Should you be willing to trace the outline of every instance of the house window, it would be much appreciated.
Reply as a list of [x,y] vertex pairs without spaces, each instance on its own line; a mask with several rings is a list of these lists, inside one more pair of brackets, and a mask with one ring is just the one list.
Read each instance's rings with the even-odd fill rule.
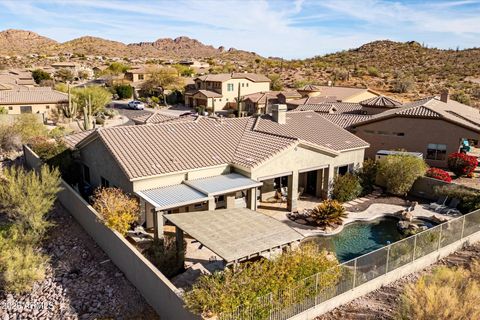
[[446,152],[447,146],[444,144],[428,144],[427,149],[427,153],[426,158],[430,160],[445,160],[446,158]]
[[227,84],[227,91],[234,91],[234,84]]
[[20,113],[24,114],[25,113],[32,113],[32,106],[20,106]]
[[89,167],[85,165],[83,165],[83,176],[84,182],[91,184],[90,183],[90,174]]
[[104,188],[109,188],[109,181],[103,177],[101,177],[101,186]]
[[9,105],[8,110],[13,110],[13,108],[14,107],[10,106]]
[[242,87],[246,86],[245,85],[245,83],[242,83]]
[[247,88],[249,85],[249,83],[246,83]]
[[46,106],[47,111],[50,107],[49,105],[46,105]]
[[144,80],[144,75],[143,74],[139,74],[138,77],[139,80]]
[[403,132],[394,132],[393,134],[397,136],[405,136],[405,133]]

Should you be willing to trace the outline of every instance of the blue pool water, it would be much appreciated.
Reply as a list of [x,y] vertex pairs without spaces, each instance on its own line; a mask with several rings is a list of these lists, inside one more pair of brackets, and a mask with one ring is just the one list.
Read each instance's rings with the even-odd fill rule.
[[[325,248],[329,251],[335,252],[337,257],[340,262],[344,262],[378,249],[388,244],[401,240],[404,236],[398,231],[397,227],[398,219],[386,217],[367,222],[354,222],[346,225],[340,233],[330,236],[324,236],[312,237],[305,239],[305,242],[313,241],[322,248]],[[430,228],[431,224],[425,223]]]

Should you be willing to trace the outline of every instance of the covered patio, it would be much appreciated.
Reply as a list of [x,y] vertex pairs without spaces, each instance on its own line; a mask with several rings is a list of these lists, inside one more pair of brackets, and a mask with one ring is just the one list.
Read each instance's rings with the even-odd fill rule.
[[164,218],[176,226],[176,241],[179,257],[183,257],[184,232],[197,241],[215,255],[215,257],[188,257],[189,252],[199,252],[194,250],[187,250],[187,259],[192,259],[196,261],[203,260],[207,262],[213,260],[222,260],[226,266],[239,263],[259,256],[268,257],[280,253],[284,247],[291,247],[299,242],[303,237],[300,233],[285,224],[273,218],[258,212],[244,208],[234,208],[212,211],[194,212],[164,215]]
[[208,210],[240,208],[246,207],[250,209],[255,210],[257,206],[257,189],[264,183],[256,181],[237,173],[231,173],[227,174],[193,180],[185,180],[181,184],[135,192],[140,197],[141,207],[147,228],[154,228],[154,237],[158,238],[163,236],[164,222],[163,216],[167,214],[190,212],[195,212]]

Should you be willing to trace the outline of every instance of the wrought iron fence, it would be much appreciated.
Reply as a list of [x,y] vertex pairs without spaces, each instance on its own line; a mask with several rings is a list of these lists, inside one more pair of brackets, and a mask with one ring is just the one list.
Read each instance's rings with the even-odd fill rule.
[[384,275],[433,252],[480,231],[480,209],[434,227],[351,260],[325,272],[319,273],[299,281],[294,287],[285,288],[261,297],[247,305],[240,305],[237,309],[227,313],[223,313],[218,316],[218,320],[285,320],[291,317],[370,281],[380,276]]

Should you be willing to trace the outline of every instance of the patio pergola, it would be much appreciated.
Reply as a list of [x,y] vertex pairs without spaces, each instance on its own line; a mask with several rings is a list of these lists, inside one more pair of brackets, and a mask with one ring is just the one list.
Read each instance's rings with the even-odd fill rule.
[[226,265],[233,264],[267,253],[271,253],[273,249],[280,249],[299,242],[304,237],[299,233],[285,224],[273,218],[258,212],[244,208],[233,208],[213,211],[192,212],[164,215],[164,218],[176,226],[176,240],[179,257],[183,257],[183,242],[184,232],[209,249],[225,261]]

